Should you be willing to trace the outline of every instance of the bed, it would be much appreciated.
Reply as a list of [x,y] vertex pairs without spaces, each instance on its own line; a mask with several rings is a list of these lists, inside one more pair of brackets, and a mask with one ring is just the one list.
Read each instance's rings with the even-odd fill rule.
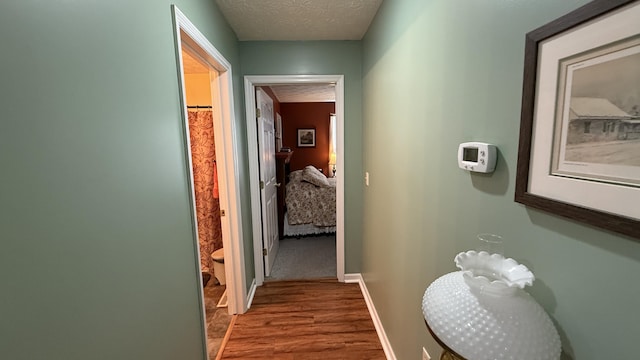
[[286,186],[286,195],[285,199],[286,209],[283,236],[297,236],[313,234],[336,233],[336,178],[328,178],[313,166],[308,166],[302,170],[293,171],[289,175],[289,180]]

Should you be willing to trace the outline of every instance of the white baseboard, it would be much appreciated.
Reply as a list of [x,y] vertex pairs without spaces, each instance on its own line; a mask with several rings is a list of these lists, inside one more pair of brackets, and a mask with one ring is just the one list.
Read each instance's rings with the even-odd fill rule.
[[254,278],[249,290],[249,292],[247,295],[247,300],[245,308],[248,310],[250,307],[254,298],[256,292],[257,286],[256,279]]
[[381,322],[374,305],[367,288],[362,276],[360,273],[344,274],[344,283],[358,283],[369,311],[377,333],[387,359],[388,360],[396,360],[396,358]]

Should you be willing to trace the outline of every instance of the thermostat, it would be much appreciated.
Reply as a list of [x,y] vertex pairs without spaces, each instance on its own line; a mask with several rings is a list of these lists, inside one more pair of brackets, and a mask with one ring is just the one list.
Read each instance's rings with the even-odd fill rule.
[[458,153],[458,164],[461,169],[475,172],[488,173],[493,172],[495,168],[497,156],[497,149],[495,145],[479,142],[468,142],[459,144]]

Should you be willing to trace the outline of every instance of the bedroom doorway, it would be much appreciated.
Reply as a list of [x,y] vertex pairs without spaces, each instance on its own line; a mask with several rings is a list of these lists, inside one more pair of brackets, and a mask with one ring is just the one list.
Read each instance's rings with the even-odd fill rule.
[[[335,87],[335,106],[337,149],[335,154],[336,162],[336,170],[337,174],[344,174],[344,75],[297,75],[259,76],[245,76],[245,96],[247,127],[247,134],[257,134],[256,113],[257,104],[255,95],[257,87],[264,86],[287,85],[326,85],[330,84]],[[254,247],[255,277],[257,286],[263,285],[265,279],[263,247],[263,232],[262,227],[263,219],[261,209],[260,178],[258,172],[260,162],[257,141],[249,147],[249,154],[252,214],[254,237],[253,241]],[[336,274],[339,281],[344,282],[345,275],[344,252],[344,177],[339,175],[336,179],[336,248],[335,252],[336,258]]]

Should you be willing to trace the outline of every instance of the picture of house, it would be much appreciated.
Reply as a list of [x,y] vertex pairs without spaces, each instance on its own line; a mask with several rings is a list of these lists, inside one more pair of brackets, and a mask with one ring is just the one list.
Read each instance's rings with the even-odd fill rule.
[[636,139],[640,137],[640,118],[631,116],[606,99],[602,98],[576,97],[572,97],[570,103],[570,108],[569,123],[567,135],[567,144],[575,144],[591,142],[613,141],[617,140]]

